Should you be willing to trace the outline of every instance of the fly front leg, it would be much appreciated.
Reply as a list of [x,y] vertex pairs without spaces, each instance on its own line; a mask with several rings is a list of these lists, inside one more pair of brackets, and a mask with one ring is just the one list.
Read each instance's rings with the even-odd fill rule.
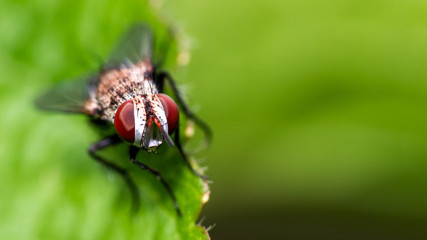
[[[192,166],[187,154],[185,153],[181,144],[180,137],[180,131],[178,126],[175,132],[175,143],[184,161],[190,170],[196,175],[201,178],[205,180],[209,180],[208,177],[196,171]],[[179,122],[178,125],[179,126]]]
[[[159,86],[162,86],[159,91],[163,91],[164,80],[167,80],[171,86],[174,93],[178,102],[187,118],[192,121],[201,128],[205,135],[205,138],[208,146],[210,144],[212,137],[212,132],[208,125],[202,120],[193,113],[187,105],[183,99],[173,79],[168,72],[160,72],[157,78]],[[175,143],[184,161],[191,171],[198,176],[203,179],[208,180],[208,177],[197,172],[192,166],[187,154],[185,153],[181,144],[180,137],[179,124],[178,122],[178,126],[175,132]]]
[[128,171],[125,169],[116,165],[116,164],[110,162],[105,159],[97,154],[98,151],[117,144],[123,141],[116,135],[105,138],[105,139],[91,145],[88,151],[91,157],[98,162],[107,167],[111,169],[120,175],[124,180],[130,191],[132,200],[132,212],[136,213],[139,208],[139,204],[140,200],[138,190],[133,180],[130,176]]
[[208,146],[210,145],[212,138],[212,132],[209,126],[202,120],[192,112],[183,99],[177,86],[175,82],[169,73],[165,72],[160,72],[157,77],[158,84],[161,86],[160,91],[163,92],[164,79],[165,80],[167,80],[171,86],[179,105],[181,106],[183,112],[189,120],[193,120],[195,124],[201,128],[205,135],[205,138]]
[[144,164],[136,160],[136,156],[138,152],[140,149],[136,147],[132,146],[131,146],[129,150],[130,160],[132,163],[152,174],[156,176],[157,180],[161,182],[164,187],[167,191],[174,204],[174,207],[177,213],[181,218],[182,214],[175,196],[169,185],[164,179],[162,175],[156,170],[152,168],[151,168]]

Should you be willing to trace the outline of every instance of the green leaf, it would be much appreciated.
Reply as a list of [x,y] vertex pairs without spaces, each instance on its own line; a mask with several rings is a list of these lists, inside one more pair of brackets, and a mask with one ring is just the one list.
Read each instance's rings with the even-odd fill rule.
[[2,76],[0,83],[0,107],[2,114],[0,121],[0,224],[0,239],[209,239],[205,228],[195,224],[209,190],[206,183],[192,173],[185,165],[176,148],[170,148],[164,144],[155,155],[141,151],[138,155],[138,160],[158,170],[170,185],[184,216],[178,217],[170,197],[160,182],[152,175],[129,163],[127,145],[123,144],[100,152],[105,157],[129,170],[138,187],[140,198],[140,210],[133,213],[130,191],[120,176],[92,160],[87,153],[88,147],[102,137],[85,116],[73,115],[49,114],[36,110],[33,105],[34,99],[57,80],[84,74],[99,65],[92,60],[94,56],[106,57],[122,33],[134,23],[144,21],[153,26],[155,32],[165,31],[167,23],[160,21],[158,15],[153,14],[144,1],[78,1],[60,2],[39,0],[23,2],[0,2],[1,21],[14,23],[14,27],[0,25],[0,31],[3,37],[0,41],[0,62]]

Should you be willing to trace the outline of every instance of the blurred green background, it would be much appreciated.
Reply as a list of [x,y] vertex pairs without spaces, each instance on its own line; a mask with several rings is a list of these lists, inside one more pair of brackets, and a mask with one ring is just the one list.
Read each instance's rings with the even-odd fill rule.
[[[210,232],[212,239],[427,239],[427,233],[427,67],[427,2],[414,0],[400,1],[372,0],[282,1],[210,1],[182,0],[165,1],[161,11],[185,30],[191,38],[191,61],[187,67],[174,72],[177,81],[187,86],[190,102],[214,130],[214,141],[211,149],[205,153],[203,165],[209,168],[207,173],[213,181],[211,199],[202,212],[205,226],[216,225]],[[15,171],[35,167],[37,154],[52,150],[42,143],[48,127],[40,121],[33,124],[32,117],[41,118],[34,110],[28,117],[28,102],[53,81],[86,72],[93,55],[106,56],[117,36],[132,21],[144,18],[144,4],[138,1],[62,1],[37,0],[0,3],[0,106],[2,110],[0,147],[1,177],[13,175]],[[83,130],[77,134],[70,130],[54,151],[59,152],[71,145],[83,151],[74,153],[85,157],[85,149],[95,138],[88,139]],[[27,189],[25,182],[3,182],[1,191],[10,193],[21,192],[23,205],[38,191]],[[89,129],[84,119],[66,116],[55,119],[76,125],[74,129]],[[15,218],[20,219],[28,213],[17,211]],[[56,136],[60,140],[63,133],[49,133]],[[0,213],[9,207],[1,204]],[[48,177],[45,184],[54,184]],[[27,215],[37,217],[37,211]]]

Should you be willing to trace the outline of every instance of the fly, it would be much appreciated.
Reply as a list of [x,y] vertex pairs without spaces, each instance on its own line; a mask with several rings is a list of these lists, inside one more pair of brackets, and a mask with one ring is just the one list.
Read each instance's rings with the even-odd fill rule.
[[[35,104],[42,109],[85,114],[96,120],[106,123],[115,128],[115,134],[91,145],[88,153],[97,161],[113,170],[123,177],[131,192],[132,198],[135,206],[139,205],[139,195],[135,184],[127,170],[115,164],[100,156],[97,152],[102,149],[124,142],[129,144],[129,158],[132,163],[154,175],[162,184],[167,191],[173,202],[177,213],[180,217],[182,214],[175,196],[169,185],[164,179],[160,172],[136,160],[137,153],[141,150],[155,152],[157,148],[165,142],[171,147],[176,147],[189,169],[198,176],[206,180],[208,178],[199,173],[192,167],[187,154],[183,149],[180,141],[179,122],[179,106],[188,119],[198,125],[204,132],[208,143],[211,138],[211,132],[208,126],[189,109],[180,94],[174,80],[169,73],[159,70],[162,62],[166,57],[167,51],[160,53],[154,53],[154,40],[149,27],[145,25],[137,25],[130,30],[121,41],[108,62],[98,74],[55,87],[39,98]],[[175,96],[176,102],[164,92],[165,83],[169,84]]]

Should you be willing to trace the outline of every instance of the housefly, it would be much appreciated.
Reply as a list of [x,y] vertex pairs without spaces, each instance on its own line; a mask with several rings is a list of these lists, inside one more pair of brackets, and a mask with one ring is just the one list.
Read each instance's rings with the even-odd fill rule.
[[[123,142],[129,143],[129,158],[132,163],[154,175],[162,184],[167,191],[179,216],[181,212],[175,196],[169,185],[165,180],[160,172],[136,160],[137,151],[144,150],[152,153],[165,142],[171,147],[176,146],[182,158],[191,171],[203,179],[208,178],[194,170],[180,142],[179,117],[180,109],[187,118],[202,129],[208,142],[211,138],[211,132],[208,126],[190,110],[184,101],[171,75],[165,71],[160,70],[167,53],[165,49],[155,53],[154,44],[154,38],[148,26],[141,24],[133,27],[120,42],[108,61],[98,74],[57,86],[36,100],[36,105],[42,109],[85,114],[98,122],[105,123],[115,129],[114,134],[90,146],[89,153],[92,158],[116,172],[123,177],[131,192],[133,201],[138,205],[139,198],[136,186],[126,169],[119,166],[100,156],[98,151]],[[175,97],[176,102],[169,96],[164,93],[165,84],[169,85]]]

